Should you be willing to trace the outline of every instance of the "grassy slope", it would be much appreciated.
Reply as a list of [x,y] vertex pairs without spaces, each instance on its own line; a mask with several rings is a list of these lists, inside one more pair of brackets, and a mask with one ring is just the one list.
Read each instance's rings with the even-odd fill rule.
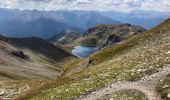
[[[81,95],[102,87],[111,82],[125,81],[131,81],[140,80],[143,76],[151,74],[156,72],[158,68],[162,67],[166,64],[170,64],[170,53],[169,55],[170,47],[170,20],[167,20],[167,21],[155,28],[138,35],[111,47],[103,50],[93,55],[92,54],[91,60],[92,58],[94,62],[95,61],[92,65],[85,69],[81,71],[68,76],[64,76],[55,81],[47,83],[43,86],[36,88],[19,97],[18,99],[28,98],[32,100],[37,100],[46,99],[50,100],[55,99],[67,99],[74,98]],[[33,96],[32,97],[33,94],[37,94]]]
[[65,63],[69,63],[68,62],[76,60],[77,58],[70,53],[65,50],[64,51],[61,47],[52,45],[52,44],[45,41],[41,39],[37,38],[32,38],[18,39],[14,38],[16,39],[11,39],[14,46],[16,46],[18,48],[26,50],[29,50],[31,56],[32,56],[38,61],[42,63],[47,64],[47,65],[50,69],[59,70],[57,71],[62,71],[64,66],[65,66]]
[[144,34],[140,34],[133,37],[125,41],[120,44],[115,45],[110,48],[105,49],[102,51],[101,51],[94,55],[92,57],[93,60],[96,60],[96,63],[100,63],[111,59],[117,55],[118,55],[122,54],[121,55],[126,52],[127,52],[132,49],[137,48],[140,46],[146,45],[151,43],[155,41],[157,42],[158,39],[162,39],[165,32],[170,30],[168,30],[170,26],[170,21],[167,20],[166,22],[160,25],[155,28],[148,31],[144,32]]
[[20,94],[26,91],[30,88],[33,88],[43,83],[45,81],[35,80],[14,80],[16,81],[12,80],[8,80],[10,81],[0,81],[0,90],[5,92],[5,94],[0,96],[0,99],[4,98],[9,99],[16,95]]
[[147,100],[144,94],[140,93],[139,91],[131,90],[123,90],[125,91],[121,91],[117,93],[111,94],[109,94],[105,96],[98,100],[110,100],[110,98],[113,100]]
[[[61,52],[65,52],[67,56],[61,60],[55,60],[50,58],[50,57],[43,55],[43,53],[39,53],[34,50],[32,50],[28,47],[23,48],[21,45],[22,44],[22,45],[27,46],[23,44],[22,43],[24,42],[21,42],[20,47],[9,44],[9,40],[0,40],[0,91],[4,91],[5,93],[4,95],[0,96],[0,99],[4,98],[9,99],[16,95],[23,93],[28,90],[37,86],[41,86],[44,81],[39,79],[41,79],[55,78],[58,76],[45,76],[45,78],[43,77],[39,74],[34,74],[35,73],[39,73],[40,72],[35,72],[34,71],[33,75],[31,70],[30,72],[32,73],[27,72],[22,72],[22,70],[17,72],[14,71],[13,68],[20,69],[26,70],[25,65],[27,65],[33,68],[34,69],[36,69],[36,67],[43,66],[44,70],[49,72],[50,73],[60,73],[63,71],[65,64],[71,62],[75,60],[77,60],[77,58],[70,54],[60,48],[59,49],[61,55]],[[12,50],[22,51],[31,58],[31,61],[23,60],[16,57],[10,55],[10,51],[14,51]],[[48,47],[43,47],[47,45],[45,45],[41,47],[38,48],[44,48],[49,50]],[[56,47],[51,46],[50,48],[59,50],[58,49],[57,47]],[[39,80],[33,80],[36,76]],[[5,68],[11,68],[11,70],[3,69]],[[44,73],[44,75],[48,74],[49,73]],[[59,59],[59,57],[57,56],[58,58],[55,59]],[[40,46],[42,45],[38,45],[36,46]],[[41,68],[40,70],[37,71],[41,71]],[[28,75],[31,74],[32,76]],[[35,44],[34,47],[36,47]]]
[[[0,80],[13,79],[38,79],[53,79],[57,77],[57,74],[59,74],[62,72],[66,62],[73,61],[78,58],[75,57],[71,54],[66,51],[47,42],[43,40],[36,38],[15,39],[11,39],[3,37],[6,40],[0,41],[0,49],[1,53],[0,58],[0,69],[1,67],[0,74]],[[14,50],[21,51],[22,51],[31,58],[31,61],[23,60],[16,57],[10,55],[10,52]],[[40,71],[34,74],[34,71],[36,70]],[[40,69],[35,69],[37,68],[39,68]],[[7,70],[10,69],[9,71]],[[44,75],[43,73],[44,70]],[[24,72],[25,70],[25,74]]]
[[53,45],[53,44],[47,42],[47,41],[37,38],[10,38],[9,41],[9,43],[18,48],[29,50],[33,51],[32,52],[41,54],[45,56],[45,57],[55,61],[59,61],[62,60],[67,57],[72,56],[74,56],[61,48]]

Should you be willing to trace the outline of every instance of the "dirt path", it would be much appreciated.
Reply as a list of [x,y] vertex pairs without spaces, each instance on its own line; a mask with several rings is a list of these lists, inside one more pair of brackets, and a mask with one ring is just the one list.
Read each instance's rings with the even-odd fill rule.
[[167,66],[159,70],[160,71],[156,73],[149,76],[143,77],[140,81],[134,82],[125,82],[110,84],[109,85],[105,87],[95,91],[91,93],[80,97],[79,100],[95,100],[101,98],[101,97],[107,95],[105,94],[109,94],[123,90],[137,90],[145,94],[146,97],[150,100],[161,100],[160,96],[157,93],[155,89],[158,81],[161,80],[161,79],[169,74],[170,74],[170,65],[167,65]]

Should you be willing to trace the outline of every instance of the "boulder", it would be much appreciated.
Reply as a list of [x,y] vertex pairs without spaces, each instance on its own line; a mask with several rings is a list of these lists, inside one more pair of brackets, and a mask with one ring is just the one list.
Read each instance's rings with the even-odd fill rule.
[[170,100],[170,92],[167,96]]

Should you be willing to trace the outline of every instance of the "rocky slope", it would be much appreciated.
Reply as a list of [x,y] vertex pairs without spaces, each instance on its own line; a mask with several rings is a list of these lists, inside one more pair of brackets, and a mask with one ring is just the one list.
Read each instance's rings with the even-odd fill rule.
[[[143,93],[139,97],[145,97],[151,100],[155,99],[162,100],[162,99],[167,100],[169,99],[169,83],[165,80],[161,80],[169,74],[170,67],[169,69],[170,59],[170,19],[156,27],[150,30],[146,31],[141,34],[138,34],[126,40],[112,46],[108,48],[103,49],[90,57],[89,60],[83,61],[77,61],[68,65],[65,75],[54,81],[48,82],[43,85],[39,86],[28,91],[22,95],[14,99],[18,100],[28,98],[32,100],[38,99],[36,100],[46,99],[50,100],[59,99],[81,99],[82,95],[88,98],[88,94],[91,96],[98,97],[95,95],[102,95],[106,94],[105,96],[111,95],[109,99],[112,99],[111,91],[114,94],[121,91],[125,92],[127,94],[126,89],[131,90],[138,89],[136,90]],[[159,81],[160,79],[161,81],[158,90],[156,87]],[[135,83],[141,82],[142,86]],[[157,95],[157,90],[162,97]],[[113,89],[121,89],[115,92]],[[164,88],[164,84],[168,85]],[[131,84],[125,84],[127,83],[133,83]],[[126,95],[129,97],[131,95]]]
[[73,55],[60,48],[53,45],[49,43],[44,40],[37,38],[23,38],[25,39],[17,38],[8,38],[1,36],[0,37],[0,80],[5,80],[18,79],[16,80],[25,79],[54,79],[61,73],[62,69],[64,66],[64,61],[73,58],[71,59],[76,59]]
[[120,25],[99,25],[93,28],[89,29],[88,29],[87,33],[84,34],[82,38],[80,38],[77,42],[81,44],[81,45],[90,46],[96,46],[100,48],[107,47],[111,45],[122,41],[123,40],[128,38],[132,36],[142,32],[146,30],[145,29],[141,27],[135,26],[128,24],[122,24]]
[[76,39],[77,39],[82,35],[80,33],[70,30],[66,30],[62,32],[61,33],[54,36],[48,39],[48,41],[49,41],[55,44],[66,45],[74,43]]

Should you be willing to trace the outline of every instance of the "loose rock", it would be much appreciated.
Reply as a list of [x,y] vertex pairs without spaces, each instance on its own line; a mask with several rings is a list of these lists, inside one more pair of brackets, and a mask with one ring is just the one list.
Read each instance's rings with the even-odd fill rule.
[[170,98],[170,93],[166,96],[169,98]]
[[0,96],[2,96],[6,93],[5,92],[4,90],[0,90]]

